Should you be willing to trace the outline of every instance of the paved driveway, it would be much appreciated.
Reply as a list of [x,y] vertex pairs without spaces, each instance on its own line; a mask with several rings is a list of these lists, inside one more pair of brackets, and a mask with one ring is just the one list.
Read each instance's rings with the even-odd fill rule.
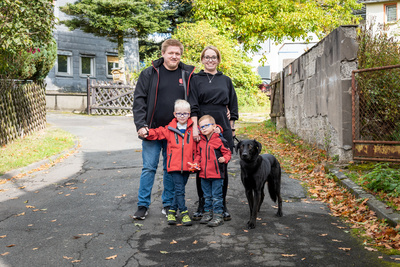
[[[35,266],[384,266],[390,258],[379,253],[367,251],[361,243],[350,235],[350,229],[336,218],[330,216],[325,204],[308,199],[300,183],[283,174],[283,218],[275,217],[275,205],[268,198],[262,207],[256,229],[247,231],[245,227],[249,212],[241,183],[237,154],[229,165],[230,181],[228,196],[228,203],[233,219],[220,227],[212,228],[196,223],[190,227],[167,225],[165,216],[161,214],[161,195],[162,189],[161,172],[157,171],[157,178],[153,189],[150,213],[145,221],[133,221],[130,216],[136,211],[137,193],[141,168],[141,142],[137,137],[131,117],[106,117],[50,113],[47,120],[50,124],[66,130],[78,136],[81,146],[77,152],[51,168],[36,172],[15,181],[0,185],[0,266],[30,267]],[[192,176],[187,185],[187,205],[192,212],[197,205],[196,198],[195,181]]]

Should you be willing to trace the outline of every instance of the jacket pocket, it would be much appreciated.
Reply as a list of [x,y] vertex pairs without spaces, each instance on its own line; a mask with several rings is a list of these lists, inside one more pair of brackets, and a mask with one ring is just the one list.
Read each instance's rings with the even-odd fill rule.
[[217,176],[219,173],[219,168],[218,161],[216,160],[214,160],[215,169]]
[[172,153],[171,153],[169,154],[168,155],[168,168],[169,168],[171,163],[172,157]]

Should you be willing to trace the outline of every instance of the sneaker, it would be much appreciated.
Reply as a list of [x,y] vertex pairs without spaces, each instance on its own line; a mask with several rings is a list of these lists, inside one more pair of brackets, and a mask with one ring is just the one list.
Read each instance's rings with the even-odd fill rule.
[[162,208],[162,214],[166,215],[167,218],[168,216],[168,211],[170,210],[170,206],[166,206]]
[[144,206],[139,206],[138,209],[133,216],[134,219],[143,220],[146,218],[144,217],[148,215],[148,208],[147,208]]
[[182,224],[185,226],[190,226],[192,225],[192,221],[187,210],[183,212],[181,212],[182,219],[180,220],[182,220]]
[[205,212],[203,215],[203,216],[200,221],[200,224],[207,224],[213,217],[211,212]]
[[221,214],[214,214],[212,220],[211,220],[206,224],[211,227],[216,227],[223,224],[224,222],[223,215]]
[[167,215],[168,221],[168,225],[175,225],[177,224],[176,215],[176,211],[172,210],[169,210]]

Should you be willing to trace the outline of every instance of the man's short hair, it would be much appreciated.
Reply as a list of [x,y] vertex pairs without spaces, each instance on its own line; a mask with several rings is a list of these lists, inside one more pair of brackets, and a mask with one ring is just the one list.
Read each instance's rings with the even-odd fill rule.
[[216,123],[214,117],[213,117],[210,115],[204,115],[198,120],[198,124],[200,124],[201,121],[208,119],[211,123],[215,124]]
[[180,48],[181,54],[182,56],[184,48],[181,42],[175,39],[169,39],[165,41],[162,44],[161,48],[161,52],[164,53],[170,45],[171,46],[176,46]]
[[175,101],[174,107],[175,111],[178,107],[179,108],[191,111],[191,108],[190,103],[185,100],[181,99],[179,99]]

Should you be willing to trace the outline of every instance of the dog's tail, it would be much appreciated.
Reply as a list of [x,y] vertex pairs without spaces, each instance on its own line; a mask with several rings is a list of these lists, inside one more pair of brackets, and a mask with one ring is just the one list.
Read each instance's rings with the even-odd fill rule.
[[281,170],[279,162],[275,159],[273,163],[271,163],[271,170],[270,174],[268,178],[268,188],[269,194],[271,198],[275,203],[277,200],[278,195],[280,195],[281,179]]

